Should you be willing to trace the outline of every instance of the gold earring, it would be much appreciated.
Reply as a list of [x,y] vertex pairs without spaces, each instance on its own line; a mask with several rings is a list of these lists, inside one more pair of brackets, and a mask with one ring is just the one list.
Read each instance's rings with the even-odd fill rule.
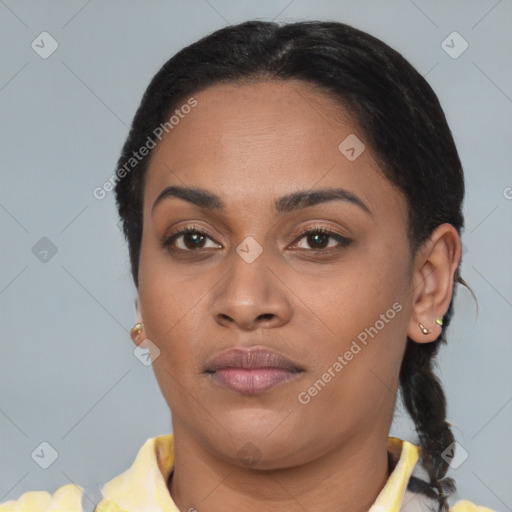
[[132,328],[130,332],[131,336],[133,339],[137,338],[142,331],[143,327],[143,324],[141,323],[136,323]]
[[441,326],[443,325],[443,317],[440,317],[436,319],[436,323]]
[[420,323],[419,324],[420,328],[425,335],[429,333],[431,332]]

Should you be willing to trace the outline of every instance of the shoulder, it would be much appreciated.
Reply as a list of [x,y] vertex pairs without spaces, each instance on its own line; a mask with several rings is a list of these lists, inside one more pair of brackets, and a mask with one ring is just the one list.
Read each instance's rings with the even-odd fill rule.
[[[139,503],[153,503],[154,499],[161,498],[169,504],[168,490],[162,475],[162,470],[168,475],[174,462],[173,433],[147,439],[140,449],[132,466],[102,486],[82,486],[74,484],[68,484],[60,487],[52,494],[47,491],[27,491],[16,499],[0,503],[0,512],[92,512],[96,506],[100,512],[121,512],[125,509],[136,510],[140,509]],[[141,480],[147,480],[145,487],[140,485]],[[119,501],[123,501],[123,508],[119,505]],[[131,503],[125,507],[124,503]]]
[[68,484],[59,488],[52,494],[47,491],[29,491],[22,494],[19,498],[0,503],[0,512],[51,512],[55,511],[82,512],[82,496],[83,488],[74,484]]
[[[481,506],[477,505],[470,501],[466,500],[458,500],[454,505],[449,512],[497,512],[491,509]],[[0,511],[1,512],[1,508]]]

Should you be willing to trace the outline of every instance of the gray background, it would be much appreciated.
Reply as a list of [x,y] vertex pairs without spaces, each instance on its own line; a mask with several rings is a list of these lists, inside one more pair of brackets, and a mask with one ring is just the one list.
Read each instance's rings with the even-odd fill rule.
[[[72,482],[82,485],[102,484],[128,468],[145,439],[171,431],[170,414],[151,370],[134,357],[129,331],[135,320],[134,299],[126,248],[120,231],[112,192],[103,200],[94,199],[91,191],[111,176],[135,110],[151,77],[174,52],[216,28],[253,18],[273,20],[329,19],[346,22],[377,36],[402,53],[426,77],[440,98],[465,167],[467,190],[465,205],[464,260],[461,273],[479,298],[479,316],[469,291],[458,287],[455,318],[449,330],[449,345],[440,351],[439,371],[448,397],[448,416],[459,444],[469,453],[466,460],[448,474],[457,480],[459,491],[452,501],[463,497],[500,511],[512,510],[510,478],[512,409],[511,353],[512,275],[510,271],[512,211],[512,2],[508,0],[434,2],[423,0],[367,1],[288,0],[251,2],[247,0],[135,1],[29,1],[0,0],[0,106],[1,110],[0,271],[1,354],[0,369],[0,502],[16,498],[28,490],[54,490]],[[59,457],[48,469],[42,469],[30,455],[44,440],[54,447]],[[56,51],[44,60],[30,45],[45,30],[59,43]],[[455,59],[443,49],[442,42],[455,30],[470,44],[467,50]],[[391,434],[414,440],[410,422],[399,407]],[[44,256],[39,240],[46,236],[58,250]]]

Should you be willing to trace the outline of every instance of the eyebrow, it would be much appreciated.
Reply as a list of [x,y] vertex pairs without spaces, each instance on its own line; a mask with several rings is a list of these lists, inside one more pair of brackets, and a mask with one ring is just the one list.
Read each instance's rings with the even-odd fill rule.
[[[364,202],[359,197],[348,191],[342,188],[329,188],[310,190],[300,190],[283,196],[277,199],[274,203],[274,212],[277,214],[283,214],[292,212],[326,202],[336,200],[346,201],[357,206],[371,216],[373,216],[372,212]],[[163,201],[170,198],[179,198],[203,209],[222,211],[226,206],[222,199],[217,195],[210,191],[197,187],[169,186],[162,190],[156,199],[152,207],[152,214],[157,205]]]

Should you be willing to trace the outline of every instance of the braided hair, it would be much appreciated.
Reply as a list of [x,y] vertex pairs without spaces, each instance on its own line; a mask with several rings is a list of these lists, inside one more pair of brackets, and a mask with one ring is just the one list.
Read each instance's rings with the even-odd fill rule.
[[[403,401],[409,414],[414,421],[419,438],[423,464],[430,478],[430,485],[415,477],[410,478],[408,488],[414,492],[420,492],[438,502],[440,511],[448,511],[449,507],[446,498],[456,490],[455,481],[451,478],[444,478],[449,466],[448,457],[443,457],[443,453],[455,440],[449,424],[446,420],[446,399],[440,381],[434,373],[432,368],[434,357],[437,353],[441,344],[446,344],[446,329],[450,323],[453,316],[453,298],[443,319],[443,329],[439,337],[433,342],[420,344],[408,339],[399,377]],[[455,275],[455,281],[467,286],[476,300],[470,288],[457,271]]]
[[[436,94],[424,78],[401,54],[370,34],[343,23],[328,21],[305,21],[280,25],[274,22],[248,21],[220,29],[181,50],[164,64],[151,80],[137,110],[118,162],[118,169],[125,169],[115,186],[116,201],[129,251],[133,279],[137,288],[142,229],[142,210],[145,176],[151,153],[141,159],[133,171],[126,172],[126,164],[137,150],[146,144],[156,127],[164,125],[175,108],[208,86],[224,82],[239,83],[261,80],[301,80],[332,96],[358,123],[385,177],[403,193],[408,209],[407,230],[412,255],[441,223],[451,223],[460,235],[464,222],[462,209],[465,187],[462,167],[451,132]],[[447,498],[455,489],[453,480],[444,478],[449,466],[441,454],[455,440],[446,419],[446,401],[440,382],[433,372],[432,363],[441,343],[446,343],[446,330],[452,318],[454,293],[444,323],[442,334],[432,343],[417,343],[408,338],[399,378],[404,403],[416,426],[423,460],[431,482],[411,478],[409,488],[436,499],[440,510],[448,510]],[[455,283],[466,285],[457,270]]]

